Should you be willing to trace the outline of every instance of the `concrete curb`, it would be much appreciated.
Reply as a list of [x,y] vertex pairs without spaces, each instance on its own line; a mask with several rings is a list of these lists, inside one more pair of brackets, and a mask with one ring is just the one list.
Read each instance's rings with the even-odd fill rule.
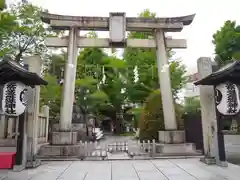
[[117,161],[121,160],[121,161],[138,160],[152,160],[169,159],[187,159],[200,158],[198,159],[205,157],[203,156],[162,156],[160,157],[153,157],[155,158],[149,157],[135,157],[127,159],[116,158],[110,159],[106,159],[108,158],[103,159],[100,157],[98,157],[100,158],[94,157],[98,159],[90,158],[84,159],[82,160],[76,157],[68,157],[64,158],[62,157],[50,158],[44,157],[46,158],[37,158],[40,159],[42,161]]

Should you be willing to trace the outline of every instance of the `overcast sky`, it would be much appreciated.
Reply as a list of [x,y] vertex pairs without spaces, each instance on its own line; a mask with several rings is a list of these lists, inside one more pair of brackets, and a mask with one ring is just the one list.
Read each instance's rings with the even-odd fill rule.
[[190,14],[196,13],[195,19],[191,25],[187,27],[180,33],[170,34],[176,38],[186,38],[188,43],[188,48],[184,50],[176,50],[176,56],[181,58],[188,67],[188,71],[196,71],[196,60],[201,56],[213,56],[214,48],[212,44],[212,34],[221,27],[226,19],[235,20],[240,24],[240,14],[237,0],[171,0],[118,0],[120,1],[112,0],[28,0],[35,4],[47,9],[52,13],[71,15],[88,16],[108,16],[110,12],[126,12],[126,16],[136,16],[143,10],[149,8],[152,12],[156,12],[158,17],[164,16],[165,17],[189,15]]

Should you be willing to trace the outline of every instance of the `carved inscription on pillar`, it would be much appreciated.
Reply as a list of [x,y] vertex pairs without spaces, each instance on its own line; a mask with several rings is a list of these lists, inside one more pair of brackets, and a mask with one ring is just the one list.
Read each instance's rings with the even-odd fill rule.
[[[216,113],[215,104],[215,97],[214,90],[213,86],[201,86],[200,84],[200,102],[201,106],[202,126],[203,130],[204,148],[205,155],[214,157],[218,157],[218,153],[217,148],[218,150],[217,136],[216,131],[217,133]],[[204,78],[210,74],[212,73],[212,62],[210,58],[204,57],[202,57],[198,59],[198,74],[199,72],[200,79]]]

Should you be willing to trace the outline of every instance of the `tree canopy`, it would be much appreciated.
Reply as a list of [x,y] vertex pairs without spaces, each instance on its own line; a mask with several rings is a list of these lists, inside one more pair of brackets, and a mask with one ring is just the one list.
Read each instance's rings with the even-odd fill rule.
[[[160,88],[159,86],[156,56],[156,49],[136,48],[125,48],[122,58],[117,58],[114,54],[106,53],[104,49],[98,48],[84,48],[79,53],[77,61],[77,69],[75,95],[76,103],[80,106],[83,114],[93,113],[98,114],[100,118],[103,115],[112,118],[117,128],[116,132],[120,133],[124,124],[123,115],[126,107],[133,107],[130,111],[135,112],[136,109],[144,109],[139,107],[144,107],[145,102],[153,92]],[[177,98],[177,94],[184,85],[186,81],[185,74],[186,70],[184,65],[179,61],[172,61],[170,64],[172,88],[173,93],[175,98]],[[63,64],[67,59],[63,52],[61,55],[55,55],[51,56],[48,66],[48,73],[53,74],[56,80],[63,74],[62,69],[64,68]],[[151,38],[155,35],[151,33],[132,32],[128,34],[128,38]],[[142,17],[154,17],[156,14],[146,10],[139,14]],[[89,32],[86,36],[90,38],[96,38],[99,36],[94,32]],[[175,53],[170,49],[168,49],[169,58]],[[50,95],[53,90],[49,89]],[[161,104],[161,99],[158,100]],[[134,108],[136,106],[139,108]]]
[[235,23],[237,22],[228,20],[229,21],[226,21],[222,27],[214,33],[213,38],[213,43],[215,46],[215,53],[216,55],[215,59],[220,66],[226,65],[227,64],[237,59],[238,61],[240,58],[240,26]]
[[[157,67],[156,50],[152,48],[127,48],[124,52],[124,59],[128,66],[128,95],[130,101],[138,103],[143,104],[145,100],[148,96],[151,91],[159,88],[158,72]],[[179,61],[172,61],[170,64],[171,76],[172,88],[174,97],[177,98],[178,91],[182,89],[186,82],[186,75],[185,77],[186,70],[185,66]],[[151,32],[132,32],[128,34],[128,38],[133,38],[146,39],[154,37],[154,34]],[[139,14],[140,17],[154,17],[157,15],[151,12],[147,9]],[[169,58],[175,53],[171,49],[167,49]],[[137,77],[135,76],[137,73]]]
[[[115,125],[119,127],[117,131],[119,133],[124,122],[123,115],[127,109],[132,108],[131,112],[135,112],[134,107],[142,110],[145,102],[154,91],[159,90],[159,85],[156,56],[156,50],[153,48],[126,48],[123,53],[122,57],[116,57],[115,53],[116,49],[112,49],[112,53],[107,53],[105,49],[99,48],[84,48],[79,52],[77,60],[77,66],[75,95],[76,103],[80,107],[83,114],[93,113],[99,116],[103,115],[112,118],[114,121]],[[64,69],[67,58],[67,53],[65,50],[60,52],[53,51],[49,51],[46,47],[44,43],[45,38],[49,36],[59,36],[59,32],[52,31],[49,27],[40,20],[40,11],[47,11],[28,2],[23,2],[12,4],[9,8],[5,9],[5,1],[0,1],[0,56],[9,54],[20,64],[24,57],[39,54],[45,60],[43,73],[44,77],[49,83],[46,87],[41,87],[41,103],[49,105],[50,111],[52,117],[57,117],[60,111],[62,88],[60,82],[64,75]],[[170,64],[172,88],[175,99],[180,90],[184,85],[186,81],[185,74],[186,70],[184,65],[179,61],[172,61]],[[134,32],[128,33],[128,38],[154,38],[154,33]],[[141,17],[154,17],[157,15],[149,10],[145,10],[138,15]],[[98,38],[97,32],[89,32],[86,36],[89,38]],[[167,49],[169,58],[174,54],[174,51]]]
[[47,49],[44,42],[45,38],[48,36],[56,35],[56,32],[51,31],[48,25],[43,23],[40,18],[40,13],[47,10],[45,10],[28,2],[22,1],[23,2],[18,2],[14,4],[11,4],[9,8],[1,12],[0,26],[1,48],[1,52],[0,56],[7,54],[12,56],[17,62],[21,62],[23,57],[35,54],[38,54],[45,58],[46,57]]

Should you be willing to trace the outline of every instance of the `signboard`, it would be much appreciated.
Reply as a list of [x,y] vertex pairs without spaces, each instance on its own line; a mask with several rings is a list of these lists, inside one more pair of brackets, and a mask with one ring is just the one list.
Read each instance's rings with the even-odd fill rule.
[[125,13],[111,13],[109,19],[109,27],[110,39],[112,43],[119,43],[124,42],[125,38],[126,22]]
[[216,86],[215,91],[216,107],[220,114],[228,116],[236,115],[240,110],[240,109],[239,90],[236,84],[233,84],[229,82],[227,82]]
[[3,111],[6,115],[11,116],[18,116],[24,113],[27,103],[26,92],[27,94],[27,87],[23,83],[19,82],[12,81],[5,84],[3,88],[3,96],[2,105]]

